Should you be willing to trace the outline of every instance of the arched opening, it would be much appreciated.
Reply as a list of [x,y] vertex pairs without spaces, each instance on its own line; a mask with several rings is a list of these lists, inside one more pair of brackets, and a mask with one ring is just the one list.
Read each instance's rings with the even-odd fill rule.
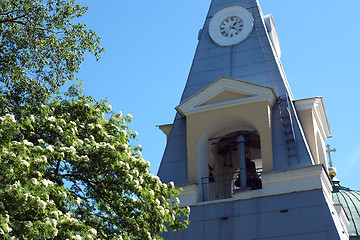
[[262,171],[262,163],[260,137],[257,131],[238,131],[221,136],[215,136],[208,139],[210,145],[208,159],[208,171],[207,176],[202,178],[203,201],[210,201],[220,199],[231,198],[235,192],[239,191],[261,189],[262,187],[260,175]]

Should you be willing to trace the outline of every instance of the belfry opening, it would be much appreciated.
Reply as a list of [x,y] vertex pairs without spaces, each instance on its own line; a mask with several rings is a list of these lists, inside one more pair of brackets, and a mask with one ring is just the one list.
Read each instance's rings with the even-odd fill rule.
[[235,192],[240,191],[262,189],[261,177],[262,167],[260,135],[255,131],[237,131],[223,136],[213,137],[209,139],[211,145],[208,163],[208,176],[203,178],[202,177],[203,201],[210,201],[220,199],[231,198]]

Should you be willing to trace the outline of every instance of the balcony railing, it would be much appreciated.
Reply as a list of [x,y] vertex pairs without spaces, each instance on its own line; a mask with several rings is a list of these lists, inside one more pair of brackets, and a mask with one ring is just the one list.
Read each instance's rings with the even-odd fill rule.
[[235,172],[231,173],[222,175],[211,176],[202,178],[203,201],[210,201],[229,198],[233,198],[234,192],[244,190],[253,190],[262,188],[261,177],[261,168],[252,174],[248,173],[247,177],[247,181],[246,188],[240,188],[241,184],[240,183],[240,172]]

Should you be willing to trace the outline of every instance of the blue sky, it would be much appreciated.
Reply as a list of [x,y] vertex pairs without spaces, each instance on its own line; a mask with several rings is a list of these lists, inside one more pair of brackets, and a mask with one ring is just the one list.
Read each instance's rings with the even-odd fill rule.
[[[142,144],[144,158],[151,162],[151,172],[156,175],[166,143],[166,137],[155,125],[172,123],[176,112],[174,108],[178,105],[190,68],[197,44],[197,35],[203,24],[210,4],[210,0],[133,1],[117,0],[90,0],[85,2],[91,8],[82,20],[102,38],[102,45],[107,50],[98,63],[89,55],[83,64],[78,76],[84,83],[85,92],[99,99],[108,99],[114,110],[132,114],[135,118],[131,128],[139,133],[137,144]],[[358,12],[360,1],[352,0],[341,2],[332,0],[326,1],[305,0],[301,1],[277,0],[259,0],[263,14],[273,14],[278,32],[282,54],[281,60],[295,99],[319,96],[323,95],[333,137],[326,142],[337,149],[332,156],[341,184],[360,191],[360,183],[358,173],[360,169],[360,113],[359,108],[360,86],[359,77],[360,63],[359,59],[360,53],[359,41]]]

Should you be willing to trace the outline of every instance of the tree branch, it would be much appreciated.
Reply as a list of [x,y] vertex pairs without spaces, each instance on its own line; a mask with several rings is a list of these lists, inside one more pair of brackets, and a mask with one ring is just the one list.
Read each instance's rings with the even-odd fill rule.
[[19,24],[24,25],[26,26],[27,24],[21,21],[17,21],[18,19],[23,18],[24,18],[24,17],[28,20],[26,17],[26,16],[25,14],[14,18],[2,20],[1,19],[0,24],[8,22],[18,23]]

